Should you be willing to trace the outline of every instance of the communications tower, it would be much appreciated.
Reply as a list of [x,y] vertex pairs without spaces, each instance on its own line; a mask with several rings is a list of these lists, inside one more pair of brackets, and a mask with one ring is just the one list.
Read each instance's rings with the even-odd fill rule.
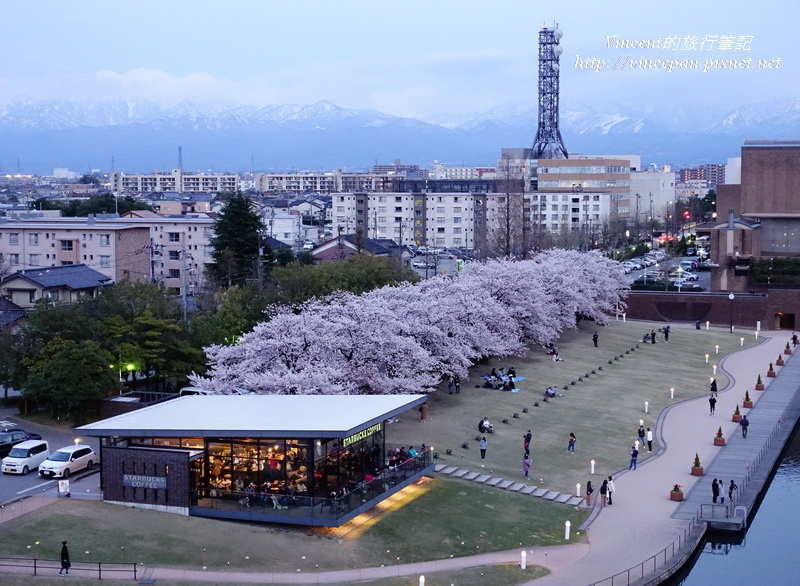
[[532,158],[537,159],[568,159],[568,153],[560,133],[558,124],[559,116],[559,58],[563,51],[559,44],[563,32],[556,25],[553,29],[543,28],[539,32],[539,49],[538,106],[538,127],[532,150]]

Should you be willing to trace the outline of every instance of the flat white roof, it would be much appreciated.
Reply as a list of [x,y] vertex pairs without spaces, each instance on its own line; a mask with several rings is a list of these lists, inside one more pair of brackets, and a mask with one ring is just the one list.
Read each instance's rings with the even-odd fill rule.
[[138,437],[287,437],[346,437],[354,432],[394,416],[424,402],[428,395],[191,395],[177,398],[77,428],[78,432],[97,437],[115,436]]

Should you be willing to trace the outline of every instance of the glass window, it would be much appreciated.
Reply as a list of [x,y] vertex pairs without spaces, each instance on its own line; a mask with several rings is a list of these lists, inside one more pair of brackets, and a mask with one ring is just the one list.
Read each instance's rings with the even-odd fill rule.
[[110,235],[108,234],[100,234],[99,236],[100,246],[107,247],[105,246],[110,246]]
[[60,247],[61,251],[73,251],[73,241],[69,240],[63,240],[61,241],[60,242]]
[[100,266],[102,267],[106,267],[106,268],[111,266],[111,256],[109,255],[101,255],[99,256],[100,262]]
[[34,246],[39,244],[39,234],[37,233],[29,233],[29,245],[34,245]]
[[180,233],[174,232],[169,232],[168,234],[168,238],[169,242],[176,243],[180,242]]
[[31,267],[39,266],[40,262],[40,255],[38,254],[31,254],[29,257],[29,263]]
[[9,244],[12,245],[18,245],[19,243],[19,233],[9,233]]

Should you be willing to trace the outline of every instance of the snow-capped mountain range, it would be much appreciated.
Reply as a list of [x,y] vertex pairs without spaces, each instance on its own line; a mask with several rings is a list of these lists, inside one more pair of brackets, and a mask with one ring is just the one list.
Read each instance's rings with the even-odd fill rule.
[[[221,101],[205,102],[187,100],[168,106],[145,100],[49,100],[0,103],[0,171],[7,172],[50,173],[54,167],[110,170],[112,158],[116,169],[131,173],[174,168],[177,163],[177,148],[182,147],[184,168],[220,171],[268,171],[349,169],[362,170],[398,159],[428,167],[435,159],[453,166],[494,165],[502,147],[530,147],[537,125],[536,103],[509,103],[472,117],[430,116],[420,120],[393,116],[373,110],[344,108],[323,100],[310,105],[273,105],[262,107]],[[642,162],[683,166],[726,161],[727,157],[739,155],[742,141],[748,138],[791,138],[800,136],[800,98],[785,98],[754,103],[728,111],[713,107],[682,104],[636,106],[628,104],[592,104],[562,101],[560,113],[561,132],[570,153],[641,154]]]

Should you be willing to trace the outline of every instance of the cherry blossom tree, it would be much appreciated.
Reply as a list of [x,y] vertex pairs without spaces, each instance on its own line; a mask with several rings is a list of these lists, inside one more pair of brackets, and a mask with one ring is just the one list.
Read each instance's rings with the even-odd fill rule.
[[554,342],[565,329],[575,328],[579,314],[602,322],[610,313],[623,309],[627,285],[620,265],[598,254],[552,249],[525,261],[497,260],[470,264],[456,277],[434,277],[416,285],[388,286],[359,295],[340,292],[293,307],[273,306],[267,309],[269,320],[259,324],[234,346],[212,346],[206,349],[210,368],[206,376],[191,375],[192,383],[224,394],[240,386],[264,394],[387,394],[427,392],[434,389],[443,376],[465,377],[469,368],[482,358],[522,355],[530,344]]

